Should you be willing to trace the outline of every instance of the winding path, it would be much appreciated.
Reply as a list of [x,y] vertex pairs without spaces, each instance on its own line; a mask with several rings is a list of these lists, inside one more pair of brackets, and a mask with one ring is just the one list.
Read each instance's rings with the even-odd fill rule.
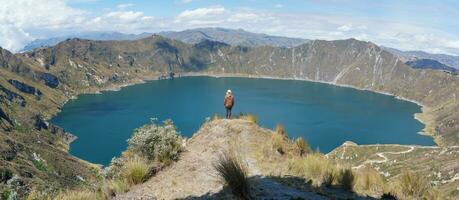
[[[375,163],[379,164],[384,163],[388,161],[388,158],[384,155],[387,154],[397,155],[400,154],[404,154],[412,152],[415,148],[414,146],[409,146],[409,149],[404,151],[394,152],[390,151],[386,152],[382,152],[376,153],[377,156],[383,159],[381,160],[367,160],[361,164],[357,166],[353,167],[353,169],[359,169],[363,167],[367,164],[371,164],[370,165]],[[345,151],[344,149],[343,151]]]

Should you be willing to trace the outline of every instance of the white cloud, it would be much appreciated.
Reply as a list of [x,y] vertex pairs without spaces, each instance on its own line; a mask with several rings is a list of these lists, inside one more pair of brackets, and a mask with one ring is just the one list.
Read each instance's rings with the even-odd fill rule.
[[[437,53],[459,54],[459,36],[440,29],[401,21],[386,21],[382,19],[370,19],[358,17],[301,13],[282,13],[280,9],[275,12],[245,8],[226,8],[222,6],[205,7],[185,10],[177,15],[170,17],[155,17],[147,15],[145,13],[132,10],[132,4],[120,4],[111,9],[103,10],[98,13],[91,13],[71,7],[67,4],[69,0],[16,0],[1,2],[0,7],[0,46],[15,51],[21,49],[23,45],[38,37],[43,36],[49,37],[57,34],[90,31],[116,31],[128,33],[153,32],[164,30],[179,30],[207,26],[233,28],[242,28],[249,31],[284,36],[331,40],[337,39],[354,38],[367,41],[372,41],[378,44],[408,50],[422,50]],[[185,0],[181,3],[188,3],[193,0]]]
[[200,8],[192,10],[186,10],[180,13],[175,19],[176,22],[182,22],[191,21],[189,22],[196,21],[205,21],[207,20],[212,21],[216,21],[211,18],[216,17],[226,12],[224,7],[217,6],[219,7]]
[[185,4],[190,3],[194,0],[181,0],[181,2]]
[[124,9],[134,6],[134,4],[129,4],[131,3],[127,4],[121,4],[117,5],[117,8],[120,9]]
[[0,24],[0,35],[1,35],[0,39],[0,43],[1,47],[11,50],[15,50],[20,49],[28,42],[32,39],[28,33],[24,32],[21,28],[17,27],[12,24]]
[[351,26],[343,25],[337,28],[337,29],[341,31],[350,31],[352,29]]
[[281,4],[276,4],[275,7],[278,8],[282,8],[284,6]]

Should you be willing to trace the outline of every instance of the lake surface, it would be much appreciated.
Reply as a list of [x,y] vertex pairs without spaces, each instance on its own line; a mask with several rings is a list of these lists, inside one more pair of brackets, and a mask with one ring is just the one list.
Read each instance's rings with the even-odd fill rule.
[[83,95],[65,104],[63,110],[51,121],[79,137],[71,145],[70,152],[74,155],[94,163],[107,165],[114,156],[118,156],[127,146],[127,140],[135,129],[150,121],[153,117],[161,120],[172,119],[183,136],[191,137],[207,118],[215,113],[224,115],[223,98],[227,89],[231,89],[236,97],[232,115],[239,113],[252,113],[258,116],[260,125],[267,128],[274,128],[278,122],[284,124],[290,137],[303,136],[314,149],[318,148],[323,152],[328,152],[348,140],[361,144],[391,143],[406,144],[434,145],[432,138],[417,134],[425,126],[413,118],[414,114],[421,112],[421,107],[413,103],[397,99],[393,97],[372,92],[334,86],[326,84],[303,81],[237,78],[185,77],[172,80],[151,81],[147,83],[126,87],[119,91],[108,91],[101,94],[91,94]]

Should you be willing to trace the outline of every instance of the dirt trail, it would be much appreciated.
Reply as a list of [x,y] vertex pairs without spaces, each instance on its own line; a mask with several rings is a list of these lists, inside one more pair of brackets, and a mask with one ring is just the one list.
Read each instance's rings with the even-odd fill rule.
[[255,154],[249,152],[254,152],[254,143],[259,143],[268,142],[270,138],[270,130],[261,128],[250,122],[243,120],[236,119],[232,120],[218,120],[207,123],[199,130],[187,144],[186,151],[180,156],[180,160],[162,171],[143,184],[133,187],[130,192],[113,198],[117,200],[152,199],[210,199],[214,198],[223,199],[232,199],[231,195],[225,190],[215,174],[212,163],[218,158],[222,151],[237,149],[242,159],[246,162],[253,185],[251,190],[255,199],[290,199],[294,198],[311,199],[328,199],[312,192],[298,190],[285,186],[275,181],[264,176],[257,168]]
[[373,164],[377,163],[378,164],[384,163],[388,161],[388,158],[384,155],[386,154],[390,154],[395,155],[400,154],[404,154],[412,152],[415,148],[414,146],[409,146],[409,149],[407,150],[396,152],[390,152],[392,151],[386,152],[382,152],[376,153],[377,156],[383,159],[381,160],[367,160],[361,164],[357,166],[353,167],[353,169],[359,169],[363,167],[368,164],[370,165]]

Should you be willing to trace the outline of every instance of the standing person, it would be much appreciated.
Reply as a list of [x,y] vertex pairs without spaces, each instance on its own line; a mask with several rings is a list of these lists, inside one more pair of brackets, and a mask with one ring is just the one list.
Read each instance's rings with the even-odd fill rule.
[[224,105],[226,109],[226,118],[228,119],[232,118],[231,117],[232,112],[231,114],[232,107],[234,106],[234,98],[232,94],[232,91],[231,90],[227,90],[224,100]]

